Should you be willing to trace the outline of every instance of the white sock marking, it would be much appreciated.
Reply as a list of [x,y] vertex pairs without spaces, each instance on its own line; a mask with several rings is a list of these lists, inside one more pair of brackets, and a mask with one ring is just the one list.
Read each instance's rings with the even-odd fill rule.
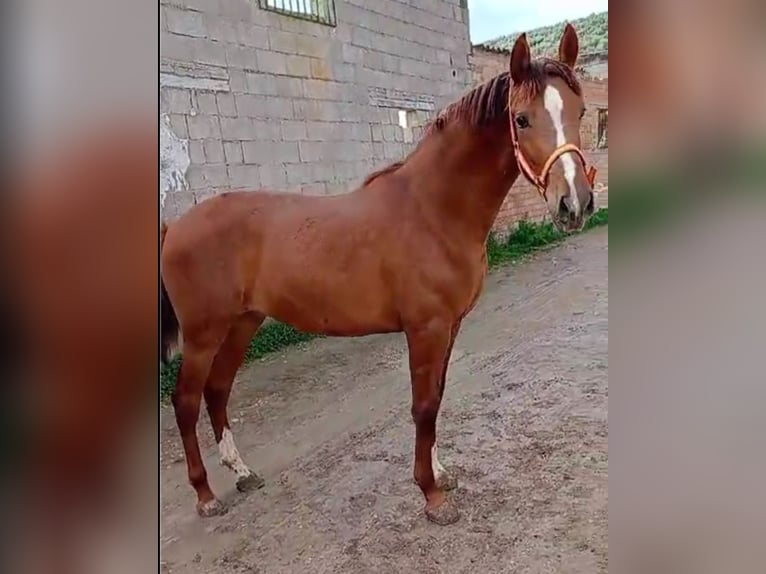
[[[556,133],[556,145],[559,147],[567,143],[564,132],[563,119],[563,101],[559,92],[555,86],[548,84],[544,91],[544,105],[546,109],[551,117]],[[563,165],[565,178],[569,187],[572,206],[576,215],[580,215],[580,205],[576,190],[575,184],[576,164],[569,153],[562,155],[559,159]]]
[[445,474],[446,471],[439,461],[438,458],[438,450],[437,445],[435,442],[431,450],[431,462],[434,478],[437,482],[441,476]]
[[236,473],[237,477],[245,477],[252,474],[249,468],[242,459],[235,444],[233,436],[229,428],[224,428],[221,440],[218,446],[221,457],[221,464],[229,468]]

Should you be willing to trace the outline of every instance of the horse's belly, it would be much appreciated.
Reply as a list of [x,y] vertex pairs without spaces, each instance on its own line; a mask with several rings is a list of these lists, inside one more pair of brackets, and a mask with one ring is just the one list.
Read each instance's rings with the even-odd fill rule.
[[301,331],[312,333],[320,333],[335,336],[356,336],[400,330],[400,320],[391,303],[389,294],[383,285],[356,285],[345,283],[341,285],[325,286],[318,282],[305,282],[301,281],[269,290],[258,310],[275,319],[288,324]]

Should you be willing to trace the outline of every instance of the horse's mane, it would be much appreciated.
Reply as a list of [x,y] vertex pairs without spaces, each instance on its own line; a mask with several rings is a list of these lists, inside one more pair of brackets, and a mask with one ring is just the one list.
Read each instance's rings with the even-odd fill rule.
[[379,177],[393,172],[397,170],[405,164],[405,160],[399,160],[383,168],[373,172],[368,175],[365,179],[363,183],[363,187],[368,186],[371,182]]
[[573,70],[557,60],[546,58],[540,58],[531,62],[528,77],[521,83],[511,86],[510,73],[505,71],[468,92],[460,99],[444,108],[437,117],[426,125],[417,147],[405,158],[372,173],[364,181],[363,186],[367,186],[378,177],[392,173],[402,167],[427,137],[440,130],[449,123],[460,121],[477,128],[493,124],[498,121],[509,122],[508,105],[525,105],[539,97],[545,87],[546,80],[551,77],[558,77],[565,81],[571,90],[578,95],[582,95],[581,86]]

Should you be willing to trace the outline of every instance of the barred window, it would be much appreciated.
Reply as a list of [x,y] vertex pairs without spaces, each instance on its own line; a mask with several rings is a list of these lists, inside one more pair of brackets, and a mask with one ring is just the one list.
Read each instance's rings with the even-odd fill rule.
[[336,21],[334,0],[259,0],[259,6],[263,9],[272,11],[332,26],[336,26]]
[[597,149],[603,149],[608,148],[608,109],[599,109],[598,114]]

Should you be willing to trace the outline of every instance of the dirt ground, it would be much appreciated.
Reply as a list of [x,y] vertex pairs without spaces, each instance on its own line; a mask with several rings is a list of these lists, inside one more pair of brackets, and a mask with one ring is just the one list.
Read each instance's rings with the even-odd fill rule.
[[161,557],[164,572],[181,573],[474,573],[607,573],[608,231],[603,227],[576,237],[517,266],[492,271],[479,305],[466,320],[454,348],[438,429],[440,460],[460,480],[456,495],[462,518],[454,526],[440,527],[425,520],[422,497],[412,477],[414,442],[405,342],[402,335],[317,340],[253,364],[238,376],[230,404],[233,432],[245,461],[267,480],[264,488],[244,495],[236,492],[234,475],[220,466],[208,419],[200,417],[200,438],[212,488],[231,507],[225,516],[201,520],[195,513],[195,495],[187,481],[182,448],[170,409],[161,414]]

